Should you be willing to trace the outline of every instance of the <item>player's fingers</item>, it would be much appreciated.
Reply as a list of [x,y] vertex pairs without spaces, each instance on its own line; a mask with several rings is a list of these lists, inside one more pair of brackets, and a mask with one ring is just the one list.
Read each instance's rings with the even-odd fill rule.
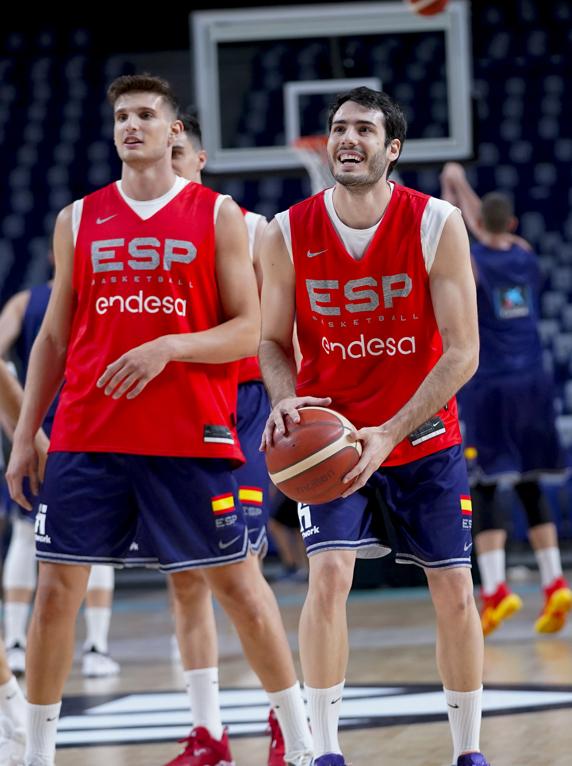
[[130,372],[127,368],[123,366],[118,370],[108,382],[104,390],[105,395],[108,396],[112,395],[124,379],[129,376]]
[[122,356],[114,362],[107,366],[104,372],[100,377],[97,382],[97,387],[101,388],[105,386],[112,377],[123,364],[124,360]]
[[31,466],[29,472],[29,482],[31,491],[34,496],[38,495],[40,486],[38,471],[38,465],[36,464]]
[[284,421],[286,416],[290,418],[293,423],[300,423],[300,415],[298,409],[295,405],[290,405],[284,408]]
[[283,434],[286,432],[286,428],[284,420],[285,414],[281,411],[275,411],[272,417],[273,425],[273,430],[277,431],[279,434]]
[[356,464],[343,478],[343,483],[349,483],[356,479],[366,468],[370,462],[371,459],[367,451],[368,450],[364,450],[359,460]]
[[360,436],[359,432],[355,430],[350,430],[346,435],[347,439],[352,442],[357,442],[364,438]]
[[112,397],[114,399],[118,399],[132,387],[138,380],[138,374],[132,373],[125,378],[115,390]]
[[132,399],[138,396],[144,389],[149,381],[148,379],[141,379],[135,388],[129,391],[126,396],[127,399]]
[[23,493],[22,483],[23,479],[23,475],[12,475],[10,476],[6,475],[10,496],[18,505],[31,512],[32,508],[30,503]]
[[330,405],[332,401],[331,397],[323,397],[321,398],[317,397],[313,397],[304,397],[303,404],[297,405],[300,406],[314,405],[317,406],[325,406]]

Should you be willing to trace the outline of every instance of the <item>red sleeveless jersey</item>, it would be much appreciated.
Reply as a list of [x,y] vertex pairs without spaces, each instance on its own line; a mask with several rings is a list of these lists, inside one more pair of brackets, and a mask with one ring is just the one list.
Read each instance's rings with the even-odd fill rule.
[[108,365],[130,349],[164,335],[203,331],[224,321],[215,273],[215,235],[214,212],[217,193],[199,184],[189,183],[159,211],[144,221],[122,197],[115,183],[85,197],[74,253],[73,282],[75,305],[66,363],[65,380],[53,428],[51,446],[52,451],[98,451],[170,456],[243,459],[235,430],[234,401],[237,383],[236,365],[172,362],[135,398],[114,400],[95,385]]
[[[442,354],[442,342],[435,319],[429,287],[429,278],[421,244],[421,223],[429,196],[395,184],[387,210],[362,258],[356,261],[346,250],[328,214],[322,192],[292,207],[289,212],[293,258],[296,275],[296,315],[298,335],[303,359],[297,382],[297,395],[328,396],[332,398],[331,407],[346,416],[358,428],[379,425],[391,418],[413,395]],[[426,424],[396,446],[383,465],[400,465],[461,442],[456,403],[454,398]]]
[[[238,384],[246,382],[261,380],[262,376],[257,355],[239,360],[238,367]],[[251,260],[253,257],[253,253],[255,230],[258,223],[261,217],[256,214],[250,212],[244,208],[241,208],[249,229],[249,239]],[[251,225],[248,219],[250,215],[253,219],[252,221],[253,231],[251,235]]]

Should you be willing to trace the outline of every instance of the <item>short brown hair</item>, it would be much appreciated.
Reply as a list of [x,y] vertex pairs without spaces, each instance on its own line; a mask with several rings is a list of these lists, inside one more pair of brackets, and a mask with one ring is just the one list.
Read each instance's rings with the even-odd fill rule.
[[511,199],[504,193],[495,191],[487,194],[482,198],[481,205],[481,216],[483,225],[486,230],[491,233],[505,233],[508,229],[509,223],[514,214],[513,205]]
[[179,107],[178,101],[173,91],[169,82],[157,76],[152,75],[149,73],[143,73],[134,75],[123,75],[116,78],[109,86],[107,92],[107,97],[110,104],[114,106],[118,98],[126,93],[139,92],[144,92],[155,93],[163,97],[164,102],[171,108],[175,115],[178,113]]

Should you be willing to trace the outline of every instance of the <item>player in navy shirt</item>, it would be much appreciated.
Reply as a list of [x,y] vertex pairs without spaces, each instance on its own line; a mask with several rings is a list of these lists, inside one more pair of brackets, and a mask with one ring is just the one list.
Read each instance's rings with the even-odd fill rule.
[[460,207],[470,230],[477,240],[472,247],[473,268],[476,280],[480,338],[480,363],[477,373],[460,394],[462,416],[465,423],[465,452],[472,472],[476,551],[482,583],[482,623],[485,636],[522,607],[521,599],[507,586],[505,564],[506,522],[499,508],[497,492],[499,479],[510,479],[527,515],[530,542],[534,550],[544,591],[544,606],[534,626],[540,634],[561,631],[572,604],[572,593],[563,577],[556,528],[539,484],[540,473],[562,470],[564,462],[555,422],[552,379],[543,368],[542,348],[538,328],[538,299],[541,279],[536,257],[528,243],[513,233],[517,224],[510,200],[503,194],[494,191],[480,200],[471,187],[461,166],[449,162],[442,173],[443,197]]

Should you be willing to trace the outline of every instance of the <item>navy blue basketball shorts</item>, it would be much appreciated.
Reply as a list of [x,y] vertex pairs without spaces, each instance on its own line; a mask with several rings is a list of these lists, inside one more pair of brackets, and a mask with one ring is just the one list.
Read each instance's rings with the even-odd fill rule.
[[250,381],[238,385],[237,428],[240,445],[247,462],[234,472],[239,488],[239,498],[244,512],[249,534],[251,548],[257,555],[265,555],[268,546],[266,529],[269,513],[269,478],[264,455],[259,449],[261,438],[271,407],[265,387],[261,381]]
[[404,465],[379,468],[372,476],[364,488],[348,497],[320,505],[299,505],[300,528],[309,556],[330,550],[355,550],[358,558],[371,558],[384,556],[394,550],[397,563],[417,565],[424,568],[471,567],[471,505],[466,467],[462,447],[457,445]]
[[554,393],[551,379],[542,369],[525,374],[501,377],[491,380],[475,380],[463,389],[460,399],[462,417],[465,427],[465,454],[468,460],[471,483],[492,483],[502,478],[517,481],[524,478],[535,478],[544,473],[564,471],[565,459],[556,428],[553,398]]
[[[158,567],[166,572],[223,565],[244,560],[250,551],[246,524],[238,496],[238,485],[227,460],[135,455],[131,454],[54,452],[49,455],[35,523],[37,558],[42,561],[75,564],[145,565]],[[137,534],[142,526],[146,533],[143,547],[140,552]]]

